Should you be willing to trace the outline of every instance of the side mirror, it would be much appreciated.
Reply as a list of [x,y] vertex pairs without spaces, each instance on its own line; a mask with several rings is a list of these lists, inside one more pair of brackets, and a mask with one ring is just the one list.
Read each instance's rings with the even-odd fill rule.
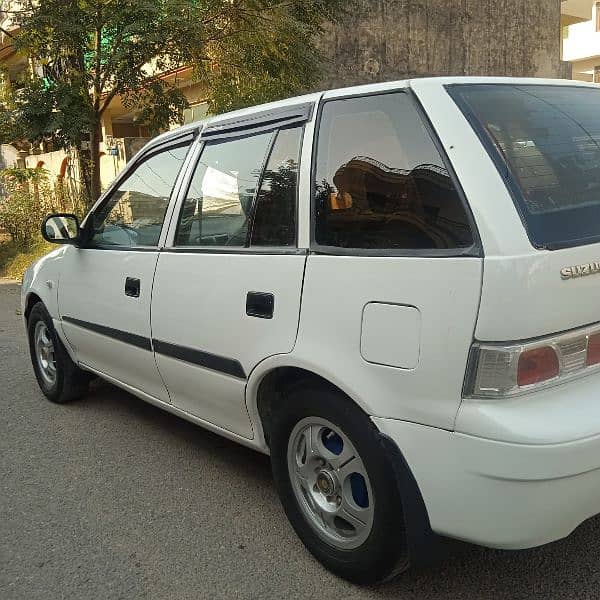
[[78,218],[73,214],[63,213],[48,215],[42,223],[41,232],[44,239],[49,242],[59,244],[76,244],[80,239],[80,227]]

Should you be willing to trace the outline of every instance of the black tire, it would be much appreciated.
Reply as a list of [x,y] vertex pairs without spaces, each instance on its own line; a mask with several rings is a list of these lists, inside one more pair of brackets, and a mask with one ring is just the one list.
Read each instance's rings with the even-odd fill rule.
[[[61,404],[78,399],[86,393],[91,379],[90,375],[78,367],[71,359],[56,332],[50,315],[42,302],[38,302],[32,308],[28,318],[27,326],[31,361],[40,389],[50,401]],[[34,338],[36,326],[40,320],[44,322],[54,347],[54,357],[56,368],[56,377],[54,383],[48,384],[42,373],[36,357],[35,342]]]
[[[274,410],[271,428],[271,460],[274,479],[283,507],[290,522],[307,549],[328,569],[340,577],[358,584],[373,584],[388,580],[407,569],[409,564],[408,553],[401,499],[392,466],[382,444],[379,433],[368,417],[346,397],[335,390],[317,386],[298,386],[288,393],[283,404]],[[308,417],[320,417],[338,427],[354,446],[361,458],[369,478],[374,500],[373,524],[368,537],[361,545],[353,549],[340,549],[319,537],[301,510],[290,480],[287,455],[290,435],[298,422]]]

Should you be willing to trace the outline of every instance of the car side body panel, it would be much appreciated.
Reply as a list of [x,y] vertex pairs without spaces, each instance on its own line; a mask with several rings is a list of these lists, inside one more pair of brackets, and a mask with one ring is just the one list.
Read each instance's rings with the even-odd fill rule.
[[[293,356],[307,362],[312,360],[321,364],[332,382],[343,382],[350,395],[368,414],[407,420],[451,430],[460,402],[465,366],[474,331],[480,292],[482,260],[477,258],[365,257],[310,255],[307,262],[299,334]],[[414,368],[402,368],[368,362],[361,354],[361,331],[364,309],[370,302],[413,307],[420,313],[420,344],[415,350],[418,360]],[[402,330],[387,330],[388,346],[396,344],[398,357],[402,355],[402,345],[408,343]],[[418,343],[411,335],[412,344]]]

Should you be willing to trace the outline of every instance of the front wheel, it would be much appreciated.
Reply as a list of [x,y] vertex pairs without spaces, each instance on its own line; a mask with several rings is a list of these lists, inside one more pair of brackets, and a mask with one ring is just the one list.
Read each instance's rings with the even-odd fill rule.
[[293,527],[310,552],[334,573],[356,583],[367,584],[386,580],[406,569],[408,565],[407,548],[401,500],[392,468],[380,442],[376,428],[362,411],[341,394],[329,389],[300,387],[288,394],[284,405],[274,411],[271,435],[271,456],[274,479],[285,511]]
[[52,318],[43,304],[39,302],[33,306],[28,318],[27,326],[31,359],[35,375],[41,390],[48,399],[56,403],[64,403],[80,397],[87,391],[90,377],[87,373],[83,371],[72,361],[54,329]]

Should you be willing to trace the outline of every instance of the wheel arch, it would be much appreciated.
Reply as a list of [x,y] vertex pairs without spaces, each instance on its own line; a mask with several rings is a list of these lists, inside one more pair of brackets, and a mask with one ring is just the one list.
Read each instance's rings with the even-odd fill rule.
[[34,305],[39,302],[43,302],[42,298],[34,291],[30,291],[27,295],[25,300],[25,304],[24,308],[23,315],[26,321],[29,319],[29,316]]
[[265,451],[269,453],[269,436],[268,432],[273,405],[279,402],[285,402],[286,392],[302,381],[334,390],[346,397],[348,402],[352,403],[368,416],[372,414],[364,402],[358,398],[330,373],[326,373],[315,365],[294,360],[288,355],[286,361],[284,354],[267,360],[257,366],[250,376],[246,389],[246,399],[247,409],[255,430],[257,445]]
[[51,293],[51,287],[43,288],[40,291],[36,285],[32,285],[26,294],[22,305],[24,325],[27,330],[29,316],[36,303],[41,302],[49,314],[53,321],[55,330],[71,360],[77,364],[77,360],[75,352],[65,335],[59,318],[56,293]]

